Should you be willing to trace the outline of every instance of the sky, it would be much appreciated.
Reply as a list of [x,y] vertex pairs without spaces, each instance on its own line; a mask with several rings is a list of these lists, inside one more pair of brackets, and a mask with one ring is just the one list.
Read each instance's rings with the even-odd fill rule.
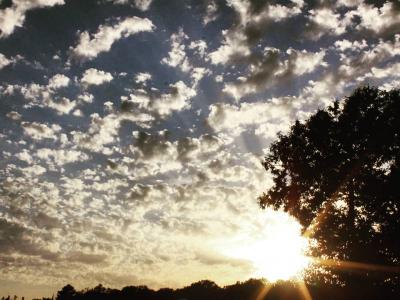
[[239,249],[256,247],[262,242],[266,255],[269,247],[276,250],[276,236],[290,239],[301,231],[299,224],[283,212],[259,209],[256,198],[271,185],[271,176],[264,171],[260,162],[279,131],[285,133],[296,119],[304,120],[314,112],[351,93],[354,88],[365,84],[376,85],[384,89],[398,88],[400,81],[400,7],[399,1],[340,0],[336,1],[188,0],[0,0],[0,295],[14,294],[27,297],[49,296],[69,282],[78,288],[92,287],[100,283],[112,287],[143,284],[153,288],[183,286],[202,279],[209,279],[223,285],[246,279],[257,274],[257,266]]

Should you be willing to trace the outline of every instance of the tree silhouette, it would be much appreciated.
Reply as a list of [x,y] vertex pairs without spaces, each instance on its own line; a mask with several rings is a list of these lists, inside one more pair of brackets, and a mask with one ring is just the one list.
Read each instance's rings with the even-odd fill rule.
[[[278,139],[271,145],[263,163],[264,167],[273,176],[273,186],[258,199],[262,208],[269,206],[277,209],[282,208],[297,218],[310,234],[319,242],[318,253],[342,260],[384,265],[400,265],[400,184],[400,90],[384,91],[369,87],[362,87],[354,91],[352,95],[341,101],[337,101],[326,110],[319,110],[303,123],[296,121],[288,134],[279,134]],[[399,285],[397,272],[385,273],[385,282],[394,286]]]
[[77,293],[75,289],[72,285],[68,284],[67,285],[63,287],[60,291],[58,291],[56,299],[59,300],[70,300],[74,299]]

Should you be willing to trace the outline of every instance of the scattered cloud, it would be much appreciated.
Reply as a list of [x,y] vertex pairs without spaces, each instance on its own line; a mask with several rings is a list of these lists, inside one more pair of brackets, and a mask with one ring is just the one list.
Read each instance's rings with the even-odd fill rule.
[[[260,210],[255,199],[272,181],[259,162],[278,132],[286,132],[295,119],[304,120],[317,110],[346,95],[359,84],[369,84],[388,89],[399,87],[400,37],[397,32],[399,7],[394,0],[378,4],[361,0],[315,1],[219,1],[207,0],[186,5],[171,5],[165,11],[162,4],[150,1],[118,0],[79,2],[44,0],[29,1],[15,0],[4,2],[0,11],[1,45],[0,64],[1,131],[0,206],[0,266],[6,270],[0,276],[0,293],[20,293],[20,287],[35,286],[38,294],[27,289],[26,297],[39,298],[54,291],[68,281],[78,289],[104,282],[111,286],[145,284],[155,288],[165,286],[178,287],[207,277],[223,285],[250,277],[255,267],[249,262],[231,258],[222,250],[245,244],[286,220],[280,213]],[[62,7],[33,12],[31,10],[63,4]],[[5,290],[10,279],[15,283],[16,289]],[[24,38],[19,40],[17,28],[22,26]],[[190,12],[194,18],[180,18]],[[169,280],[172,269],[176,281]],[[188,276],[188,264],[194,267]],[[140,32],[157,32],[134,36]],[[72,22],[79,15],[79,22]]]
[[86,59],[90,60],[96,58],[100,53],[109,51],[114,43],[122,38],[126,38],[140,32],[148,32],[153,31],[155,27],[149,19],[136,17],[129,17],[119,21],[114,25],[100,25],[96,33],[91,34],[87,31],[80,33],[77,45],[71,49],[73,56],[82,59]]
[[170,114],[175,111],[180,111],[189,108],[190,106],[189,100],[195,96],[197,91],[187,86],[184,82],[180,81],[170,85],[171,92],[167,94],[162,94],[160,98],[155,100],[150,104],[152,109],[153,109],[161,116],[166,116]]
[[135,82],[137,83],[146,84],[147,81],[151,80],[152,77],[150,73],[144,72],[146,73],[138,73],[135,77]]
[[38,0],[32,1],[16,0],[12,0],[12,5],[1,10],[0,11],[0,38],[6,37],[12,34],[16,27],[22,27],[25,20],[26,14],[29,10],[46,7],[51,7],[57,5],[61,5],[65,4],[63,0]]
[[46,124],[35,122],[22,122],[21,125],[23,129],[25,135],[33,139],[33,140],[52,139],[54,140],[57,139],[57,133],[60,132],[62,128],[59,125],[55,124],[50,125],[50,126]]
[[68,86],[70,82],[70,79],[66,76],[62,74],[56,74],[49,80],[48,87],[51,89],[56,89]]
[[93,85],[100,85],[104,83],[109,82],[114,78],[111,74],[111,73],[100,70],[98,70],[94,68],[91,68],[86,70],[83,74],[81,79],[81,83],[88,86]]
[[135,7],[142,11],[146,11],[149,9],[152,2],[152,0],[132,0],[134,1],[126,0],[113,0],[113,3],[116,4],[124,5],[133,3]]
[[249,75],[239,77],[235,83],[225,83],[223,91],[231,95],[237,100],[248,94],[255,93],[263,91],[272,85],[282,84],[287,82],[287,81],[313,72],[318,68],[323,67],[327,67],[328,64],[324,61],[325,53],[324,49],[315,53],[304,50],[300,51],[290,48],[286,52],[286,58],[279,49],[266,47],[263,52],[262,56],[252,62],[249,67]]

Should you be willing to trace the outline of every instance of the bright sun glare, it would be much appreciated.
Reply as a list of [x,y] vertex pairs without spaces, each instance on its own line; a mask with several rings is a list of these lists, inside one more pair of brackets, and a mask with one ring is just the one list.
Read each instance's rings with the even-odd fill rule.
[[252,275],[265,278],[271,282],[275,282],[279,280],[302,280],[305,272],[311,264],[311,258],[307,256],[307,252],[310,246],[309,240],[301,235],[301,230],[300,225],[292,220],[282,220],[281,222],[272,224],[266,228],[264,232],[260,235],[243,240],[237,245],[229,250],[231,256],[237,258],[244,259],[251,262],[255,271]]
[[290,228],[281,228],[284,229],[269,236],[268,240],[256,243],[247,251],[251,251],[248,254],[249,258],[253,263],[257,271],[257,275],[264,277],[271,282],[274,282],[278,280],[297,280],[302,279],[304,272],[310,264],[310,259],[306,255],[308,244],[307,239],[298,234],[295,235]]

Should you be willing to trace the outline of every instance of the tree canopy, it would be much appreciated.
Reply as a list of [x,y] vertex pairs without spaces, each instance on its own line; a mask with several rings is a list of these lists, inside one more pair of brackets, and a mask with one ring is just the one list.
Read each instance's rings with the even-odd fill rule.
[[[385,91],[370,87],[362,87],[355,90],[351,96],[336,102],[325,110],[320,110],[314,114],[305,122],[296,121],[287,134],[279,134],[277,140],[271,145],[263,163],[266,170],[273,176],[273,186],[258,198],[261,207],[271,207],[284,210],[295,216],[318,242],[318,254],[344,260],[385,265],[400,265],[400,193],[400,90]],[[398,275],[387,276],[386,281],[398,280]]]

